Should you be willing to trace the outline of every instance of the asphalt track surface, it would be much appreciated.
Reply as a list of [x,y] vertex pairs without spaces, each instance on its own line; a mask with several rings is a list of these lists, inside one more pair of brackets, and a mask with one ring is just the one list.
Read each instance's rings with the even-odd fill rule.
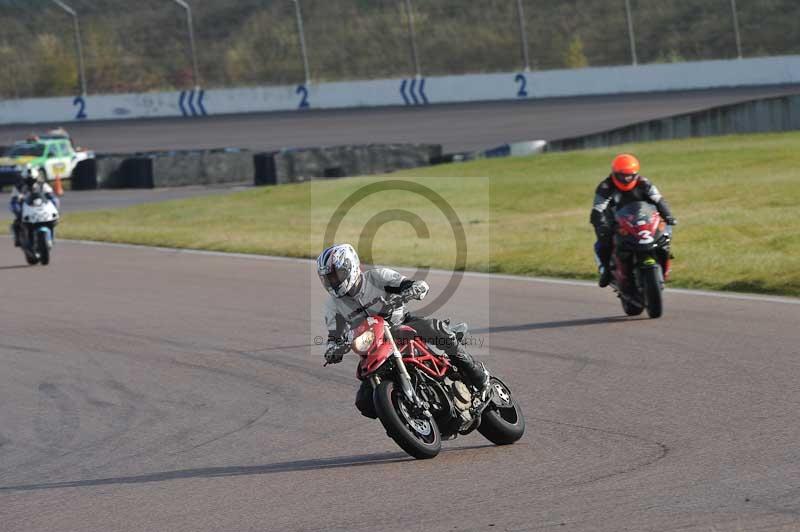
[[[488,149],[510,142],[541,139],[552,140],[606,130],[638,122],[751,99],[800,93],[799,86],[781,86],[608,96],[529,100],[522,101],[348,110],[331,110],[233,115],[186,119],[160,119],[133,121],[97,121],[67,125],[77,143],[99,152],[131,152],[152,150],[191,149],[231,147],[265,150],[298,147],[377,143],[442,143],[446,152]],[[6,145],[48,125],[0,126],[0,145]]]
[[[28,267],[8,238],[0,238],[3,335],[0,339],[0,526],[3,531],[273,531],[326,530],[353,531],[696,530],[709,531],[800,530],[800,357],[800,300],[666,292],[666,314],[661,320],[625,319],[612,293],[581,282],[547,282],[506,277],[468,276],[443,312],[471,322],[475,335],[486,343],[473,351],[510,384],[526,414],[528,429],[523,439],[511,447],[493,447],[477,433],[448,443],[435,460],[415,461],[405,456],[375,422],[359,416],[353,406],[355,360],[324,369],[313,339],[322,325],[308,310],[325,297],[309,262],[63,242],[58,242],[50,267]],[[447,276],[435,272],[428,278],[436,292]]]

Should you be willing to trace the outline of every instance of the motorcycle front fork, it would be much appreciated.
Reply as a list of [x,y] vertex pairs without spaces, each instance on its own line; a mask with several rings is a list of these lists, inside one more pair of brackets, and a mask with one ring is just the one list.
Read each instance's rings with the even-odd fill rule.
[[[395,361],[395,366],[399,375],[399,380],[403,393],[410,405],[428,417],[432,417],[429,410],[430,405],[419,397],[416,393],[412,384],[411,378],[403,361],[402,356],[394,340],[390,327],[386,323],[384,331],[385,339],[386,337],[392,345],[392,356]],[[373,383],[373,387],[376,387],[380,381],[377,376],[372,376],[369,380]]]

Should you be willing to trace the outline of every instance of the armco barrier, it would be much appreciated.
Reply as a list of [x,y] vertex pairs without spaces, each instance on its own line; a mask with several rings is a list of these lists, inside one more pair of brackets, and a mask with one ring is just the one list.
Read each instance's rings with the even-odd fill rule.
[[552,141],[548,145],[548,151],[563,151],[608,146],[627,143],[709,136],[800,130],[800,96],[784,96],[716,107],[711,109],[643,122],[599,133]]
[[104,95],[0,101],[0,124],[25,123],[66,123],[85,120],[111,120],[165,117],[182,117],[189,119],[200,116],[260,112],[386,106],[424,106],[429,104],[503,100],[520,100],[553,97],[580,96],[789,84],[800,84],[800,55],[760,58],[576,69],[520,73],[516,72],[421,78],[373,80],[314,84],[308,85],[182,91],[155,93]]
[[254,181],[256,185],[265,185],[280,184],[311,179],[378,174],[403,169],[429,165],[442,159],[442,145],[433,145],[391,144],[387,145],[344,146],[325,148],[311,148],[262,153],[254,155],[255,177]]

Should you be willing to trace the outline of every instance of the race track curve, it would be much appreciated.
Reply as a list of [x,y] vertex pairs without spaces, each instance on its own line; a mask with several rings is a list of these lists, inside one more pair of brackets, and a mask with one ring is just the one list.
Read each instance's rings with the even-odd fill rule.
[[[379,424],[359,416],[351,404],[356,386],[353,358],[324,369],[313,337],[321,332],[318,316],[309,315],[325,296],[308,262],[58,242],[50,267],[27,267],[8,238],[0,238],[3,334],[0,340],[0,526],[3,531],[329,531],[695,530],[800,530],[800,386],[800,305],[796,299],[724,297],[668,290],[665,315],[661,320],[626,319],[611,292],[583,283],[556,283],[503,277],[469,276],[442,313],[470,321],[479,344],[472,350],[512,386],[525,411],[529,431],[516,446],[494,448],[476,434],[445,443],[445,451],[433,461],[411,461],[387,438]],[[435,272],[429,279],[435,293],[447,280]]]

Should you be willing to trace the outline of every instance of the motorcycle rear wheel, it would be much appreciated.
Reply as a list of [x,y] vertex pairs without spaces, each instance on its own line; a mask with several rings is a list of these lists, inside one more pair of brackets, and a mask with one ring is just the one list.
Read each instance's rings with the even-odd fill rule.
[[641,270],[642,287],[644,294],[648,316],[654,319],[661,317],[663,313],[663,303],[662,299],[663,281],[660,267],[650,268]]
[[525,429],[525,421],[521,410],[508,387],[497,378],[492,377],[490,386],[494,387],[494,392],[493,404],[488,407],[482,415],[478,430],[483,436],[496,445],[507,445],[515,443],[523,436]]
[[389,437],[393,439],[401,448],[414,458],[421,459],[428,459],[437,456],[441,449],[441,438],[439,428],[434,420],[421,417],[417,418],[412,415],[402,391],[391,380],[383,380],[373,392],[374,403],[377,414]]

